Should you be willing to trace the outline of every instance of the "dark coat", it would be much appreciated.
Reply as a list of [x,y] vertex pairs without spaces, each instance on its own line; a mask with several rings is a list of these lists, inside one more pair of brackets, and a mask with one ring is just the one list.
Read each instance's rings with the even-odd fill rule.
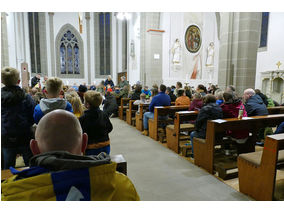
[[103,111],[104,112],[108,115],[109,118],[112,114],[113,113],[117,112],[118,108],[116,98],[112,95],[106,96],[106,99],[104,100],[104,104]]
[[112,80],[108,81],[110,80],[106,79],[104,85],[105,86],[107,86],[109,83],[111,87],[114,87],[114,84]]
[[140,96],[141,92],[135,91],[132,95],[131,93],[130,99],[133,100],[139,100],[140,98]]
[[268,102],[267,98],[268,100],[267,96],[262,93],[257,94],[262,98],[263,102],[267,107],[268,104]]
[[174,101],[178,98],[173,94],[175,93],[171,92],[168,94],[170,96],[171,102],[176,102]]
[[207,121],[210,120],[218,119],[223,118],[223,115],[221,107],[215,103],[210,103],[208,104],[203,106],[199,112],[198,116],[197,117],[195,125],[197,133],[197,137],[200,138],[205,138],[206,136]]
[[31,85],[32,89],[39,81],[40,83],[40,79],[38,79],[35,75],[31,80]]
[[82,115],[79,119],[82,129],[84,133],[87,133],[88,137],[88,144],[92,144],[96,143],[103,142],[110,140],[108,134],[112,131],[113,127],[107,115],[97,107],[98,108],[92,108],[85,111],[83,117]]
[[255,116],[268,115],[268,112],[266,106],[263,102],[262,98],[258,95],[257,94],[249,98],[245,105],[245,108],[247,112],[248,116]]
[[[4,137],[8,136],[10,137],[19,138],[23,137],[28,138],[32,136],[31,127],[34,123],[33,115],[35,104],[33,100],[30,95],[26,94],[19,86],[10,86],[8,87],[3,87],[1,90],[1,136]],[[15,139],[14,145],[17,146],[22,142],[26,145],[27,141],[22,139],[22,140]],[[2,146],[7,147],[11,147],[6,140],[2,141]]]

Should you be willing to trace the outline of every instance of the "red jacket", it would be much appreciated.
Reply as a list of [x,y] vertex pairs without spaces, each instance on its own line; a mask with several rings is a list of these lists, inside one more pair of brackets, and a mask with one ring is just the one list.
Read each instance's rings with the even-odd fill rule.
[[203,104],[203,103],[202,99],[196,99],[192,100],[192,101],[190,105],[189,110],[190,111],[198,111],[202,108]]
[[[221,105],[221,107],[223,111],[223,118],[237,118],[238,116],[240,107],[242,106],[243,110],[243,117],[247,117],[247,113],[244,106],[240,100],[239,102],[235,103],[225,103]],[[234,131],[228,131],[227,134],[232,137],[238,139],[243,139],[248,137],[249,135],[249,131],[247,130],[238,130]]]

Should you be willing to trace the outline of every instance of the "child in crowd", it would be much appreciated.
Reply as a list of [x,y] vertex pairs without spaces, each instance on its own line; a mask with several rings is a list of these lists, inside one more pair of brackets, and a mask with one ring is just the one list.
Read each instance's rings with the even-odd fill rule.
[[132,104],[137,105],[138,105],[138,109],[137,113],[139,114],[140,110],[140,104],[145,104],[150,102],[148,101],[147,101],[146,97],[147,97],[145,93],[141,93],[140,96],[140,100],[137,100]]
[[202,97],[200,93],[197,92],[193,94],[193,100],[191,102],[189,109],[189,111],[200,111],[201,107],[202,109],[203,103]]
[[20,74],[18,70],[14,68],[10,67],[6,67],[1,70],[1,82],[5,85],[1,90],[1,150],[2,158],[3,162],[2,169],[9,169],[10,166],[15,167],[16,159],[16,154],[22,154],[24,161],[25,165],[28,166],[30,157],[32,157],[32,153],[29,146],[30,141],[33,137],[33,133],[31,129],[34,122],[33,115],[35,104],[33,100],[30,95],[25,93],[23,89],[19,87],[20,79]]
[[144,86],[144,90],[143,88],[142,93],[144,93],[145,94],[147,99],[150,98],[151,94],[151,92],[148,88],[148,86]]
[[59,97],[62,90],[62,86],[63,84],[61,79],[54,77],[56,78],[49,78],[46,82],[46,97],[48,98],[41,99],[39,104],[35,107],[33,116],[34,118],[35,123],[37,124],[44,115],[56,109],[64,109],[68,111],[73,112],[72,106],[66,99],[62,98]]
[[[239,99],[235,97],[233,92],[225,92],[223,95],[224,99],[224,103],[221,106],[223,113],[223,118],[237,118],[239,115],[239,111],[242,110],[242,117],[247,117],[247,113],[243,104]],[[238,130],[230,131],[230,130],[226,132],[228,136],[230,136],[232,140],[236,142],[238,153],[239,154],[241,153],[240,150],[244,150],[248,149],[249,151],[249,147],[244,147],[247,146],[246,142],[249,136],[249,131],[244,129],[245,130]]]
[[175,104],[176,106],[183,105],[188,105],[188,106],[190,105],[190,101],[189,97],[186,96],[185,93],[184,89],[179,89],[177,92],[177,99],[175,100]]
[[216,104],[220,105],[224,103],[223,96],[223,91],[220,91],[216,93],[216,99],[217,97]]
[[73,110],[74,115],[78,118],[79,118],[83,115],[84,111],[84,105],[83,105],[79,96],[76,92],[72,92],[70,93],[71,97],[71,98],[69,102],[71,103]]
[[108,84],[107,87],[107,92],[112,92],[113,91],[110,84]]
[[105,100],[103,102],[103,112],[104,112],[109,116],[107,117],[111,117],[113,115],[111,114],[116,114],[118,110],[118,106],[117,103],[116,98],[112,93],[108,91],[107,93],[106,91]]
[[157,88],[153,88],[152,90],[152,94],[149,100],[149,102],[151,102],[153,98],[157,95],[158,95],[159,91]]
[[177,98],[174,94],[173,90],[169,87],[167,87],[166,92],[166,94],[170,96],[171,102],[175,102],[176,98]]
[[191,131],[190,138],[192,146],[192,157],[194,157],[193,154],[193,139],[194,137],[201,138],[205,139],[206,135],[207,121],[210,120],[220,119],[224,117],[223,116],[222,110],[220,106],[216,104],[216,97],[210,94],[209,94],[204,97],[204,105],[199,112],[199,113],[196,120],[195,125],[196,130],[192,132]]
[[88,134],[88,143],[87,148],[85,154],[88,155],[97,155],[103,152],[110,154],[110,140],[108,134],[112,131],[113,127],[111,123],[107,114],[100,110],[99,106],[101,105],[103,99],[100,93],[91,90],[86,92],[84,96],[85,102],[85,107],[88,109],[84,113],[79,119],[83,132]]

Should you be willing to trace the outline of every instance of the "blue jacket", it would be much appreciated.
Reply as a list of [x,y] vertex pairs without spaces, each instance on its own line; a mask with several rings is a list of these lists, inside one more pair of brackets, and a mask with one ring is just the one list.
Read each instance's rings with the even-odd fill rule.
[[282,122],[278,127],[274,134],[277,134],[284,133],[284,122]]
[[150,112],[154,112],[154,107],[157,106],[170,106],[171,102],[171,100],[169,96],[170,95],[165,94],[165,92],[160,92],[158,95],[154,96],[150,104],[149,109]]
[[268,112],[266,106],[263,102],[262,98],[258,95],[257,94],[249,98],[245,105],[245,108],[247,112],[248,116],[257,116],[268,115]]
[[40,103],[35,107],[33,116],[34,118],[35,123],[38,124],[41,118],[47,113],[57,109],[64,109],[68,111],[73,113],[72,105],[66,100],[65,99],[57,98],[53,98],[49,99],[41,99]]
[[144,93],[146,95],[151,96],[151,91],[149,90],[145,91],[143,88],[142,93]]

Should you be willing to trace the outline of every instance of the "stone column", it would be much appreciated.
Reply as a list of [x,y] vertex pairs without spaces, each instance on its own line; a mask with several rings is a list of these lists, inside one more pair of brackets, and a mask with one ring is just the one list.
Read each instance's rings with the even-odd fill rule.
[[88,77],[88,83],[90,86],[91,82],[91,51],[90,46],[91,48],[90,42],[91,38],[90,37],[90,14],[91,13],[87,12],[85,14],[86,23],[86,27],[87,41],[87,61]]
[[[154,75],[160,75],[159,79],[162,83],[162,63],[159,65],[161,66],[159,70],[149,70],[151,65],[146,63],[151,63],[149,57],[147,60],[147,56],[150,57],[147,54],[153,50],[151,46],[148,45],[150,44],[154,44],[153,48],[158,48],[162,47],[162,42],[161,45],[162,40],[162,36],[160,36],[160,41],[156,40],[159,43],[156,43],[152,40],[153,41],[149,41],[154,38],[154,34],[151,33],[147,34],[148,29],[159,29],[160,27],[160,13],[156,12],[147,13],[143,12],[141,13],[140,22],[140,80],[142,84],[143,85],[147,85],[151,87],[154,79],[152,79],[151,74],[154,73]],[[161,49],[160,60],[161,62],[162,58],[162,49]],[[151,55],[152,59],[155,56]],[[146,80],[151,80],[151,82]],[[158,38],[157,36],[156,39]]]
[[48,13],[49,17],[49,21],[50,37],[50,48],[51,56],[50,54],[51,62],[51,69],[52,77],[55,77],[56,75],[55,68],[56,70],[55,65],[55,47],[54,36],[54,32],[53,19],[54,13],[52,12],[50,12]]
[[7,27],[7,23],[6,19],[7,13],[3,12],[1,14],[1,68],[7,66],[9,66],[9,59],[8,42],[8,36]]
[[256,13],[238,12],[236,13],[221,13],[221,27],[220,44],[219,61],[218,84],[222,89],[229,85],[234,85],[236,88],[239,95],[242,95],[244,90],[248,88],[254,88],[255,84],[256,64],[257,56],[257,52],[259,45],[261,25],[261,13]]

